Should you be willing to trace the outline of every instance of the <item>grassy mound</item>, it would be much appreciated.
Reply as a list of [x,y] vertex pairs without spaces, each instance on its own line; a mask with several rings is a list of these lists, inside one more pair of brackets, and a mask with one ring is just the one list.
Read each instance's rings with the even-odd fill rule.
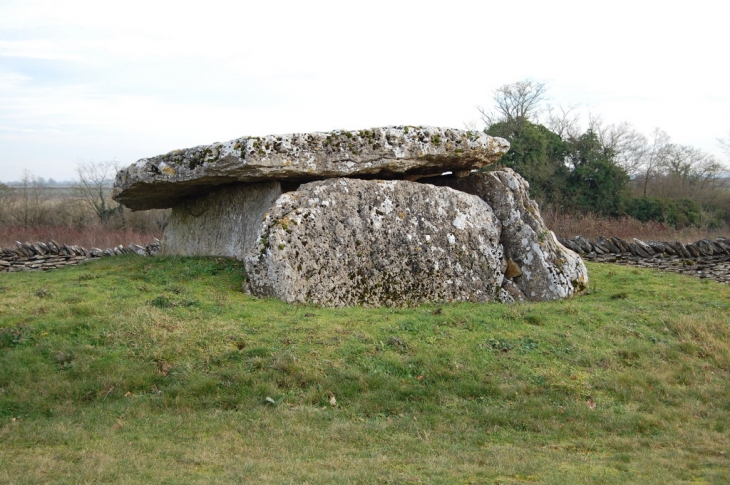
[[240,292],[243,270],[237,262],[221,259],[120,256],[50,273],[0,274],[0,483],[229,483],[233,482],[298,483],[730,483],[730,286],[680,276],[608,265],[589,265],[592,286],[586,295],[563,302],[515,305],[444,304],[405,309],[325,309],[251,298]]

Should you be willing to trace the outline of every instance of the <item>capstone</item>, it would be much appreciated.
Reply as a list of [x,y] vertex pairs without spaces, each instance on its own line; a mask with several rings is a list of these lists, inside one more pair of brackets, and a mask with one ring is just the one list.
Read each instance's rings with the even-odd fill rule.
[[133,210],[171,207],[187,197],[208,192],[218,186],[231,183],[277,181],[297,184],[308,181],[342,177],[354,177],[378,179],[415,179],[420,177],[438,175],[449,170],[461,174],[493,164],[510,148],[508,142],[500,138],[494,138],[481,132],[431,127],[391,126],[357,131],[337,130],[333,132],[243,137],[227,142],[174,151],[164,155],[142,159],[117,173],[112,195],[115,200]]

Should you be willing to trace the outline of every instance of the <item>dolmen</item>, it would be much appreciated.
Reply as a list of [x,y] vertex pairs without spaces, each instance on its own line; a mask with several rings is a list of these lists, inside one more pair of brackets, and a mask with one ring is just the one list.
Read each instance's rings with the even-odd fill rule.
[[242,259],[248,279],[243,288],[256,296],[327,306],[405,306],[428,302],[546,301],[570,297],[586,288],[589,276],[579,255],[559,243],[541,218],[537,204],[529,198],[529,184],[511,169],[488,170],[510,149],[507,141],[480,132],[430,127],[394,126],[364,130],[248,137],[173,152],[139,161],[117,173],[112,198],[133,210],[173,208],[162,241],[162,253],[178,255],[219,255]]

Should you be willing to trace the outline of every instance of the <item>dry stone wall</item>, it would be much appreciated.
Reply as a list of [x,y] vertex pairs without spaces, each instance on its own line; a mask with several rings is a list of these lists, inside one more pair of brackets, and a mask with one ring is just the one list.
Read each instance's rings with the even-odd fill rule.
[[579,254],[586,260],[636,266],[680,273],[730,284],[730,239],[720,237],[713,240],[702,239],[690,244],[684,244],[678,241],[672,242],[644,241],[635,238],[630,241],[615,237],[600,237],[593,241],[580,236],[569,239],[560,239],[561,243]]
[[132,253],[146,256],[150,256],[159,253],[161,243],[155,238],[154,242],[143,247],[135,244],[130,244],[126,246],[121,245],[103,250],[96,248],[87,249],[79,246],[73,245],[60,244],[55,241],[27,243],[16,242],[16,248],[0,248],[0,272],[13,272],[33,270],[40,271],[55,269],[71,265],[76,265],[89,260],[118,255]]

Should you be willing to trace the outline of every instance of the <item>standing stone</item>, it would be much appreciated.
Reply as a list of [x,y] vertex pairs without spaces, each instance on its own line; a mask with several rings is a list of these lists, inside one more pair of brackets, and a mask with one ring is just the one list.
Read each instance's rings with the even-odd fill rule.
[[546,226],[540,215],[537,204],[529,198],[529,183],[511,169],[506,169],[483,173],[476,173],[464,178],[438,178],[435,183],[444,184],[464,192],[477,195],[489,204],[502,225],[501,242],[504,247],[505,256],[521,267],[521,274],[513,279],[526,298],[531,301],[553,300],[568,297],[587,288],[588,273],[581,259],[577,254],[560,244],[554,234]]
[[162,254],[191,255],[215,255],[235,257],[241,259],[258,242],[261,223],[265,214],[283,192],[279,182],[266,182],[257,184],[244,184],[222,187],[209,194],[187,199],[174,206],[165,229],[162,248]]
[[331,179],[301,185],[298,190],[281,195],[264,220],[260,243],[245,259],[250,291],[257,296],[272,296],[288,302],[303,302],[329,306],[363,305],[370,306],[402,306],[431,301],[470,301],[513,300],[501,287],[503,282],[503,252],[499,242],[501,225],[489,206],[478,197],[448,188],[405,181]]

